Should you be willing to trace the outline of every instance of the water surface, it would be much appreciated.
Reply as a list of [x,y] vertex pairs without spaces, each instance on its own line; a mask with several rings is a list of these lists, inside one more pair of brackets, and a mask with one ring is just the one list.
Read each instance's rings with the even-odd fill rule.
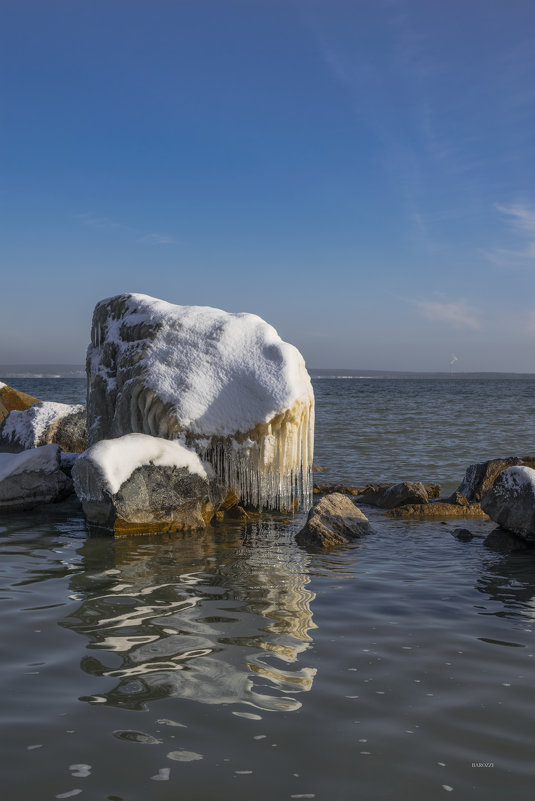
[[[0,591],[2,638],[3,797],[12,801],[31,801],[68,797],[114,801],[313,798],[343,801],[385,798],[410,801],[448,797],[501,801],[505,797],[531,799],[535,771],[532,760],[535,561],[531,552],[502,556],[483,547],[482,540],[493,524],[469,520],[475,539],[462,544],[450,535],[455,525],[391,521],[372,511],[373,534],[332,554],[312,554],[296,547],[293,538],[304,519],[299,515],[288,524],[280,516],[243,526],[238,523],[187,536],[89,537],[77,504],[70,502],[33,513],[3,515],[0,521]],[[377,479],[427,478],[455,485],[470,460],[513,453],[533,441],[530,419],[512,420],[513,391],[529,410],[533,385],[463,387],[438,381],[439,386],[388,388],[386,382],[337,381],[317,381],[317,459],[329,470],[320,479],[360,482]],[[56,384],[55,399],[79,400],[71,385],[60,398]],[[484,438],[484,397],[490,398]],[[43,384],[32,393],[45,398]]]

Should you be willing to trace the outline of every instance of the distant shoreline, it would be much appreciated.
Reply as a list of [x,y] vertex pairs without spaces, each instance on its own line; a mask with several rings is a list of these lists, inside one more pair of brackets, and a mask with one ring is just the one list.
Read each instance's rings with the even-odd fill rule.
[[[535,380],[535,373],[495,372],[488,371],[482,372],[440,371],[410,371],[362,370],[338,368],[318,368],[308,367],[312,379],[455,379],[494,380],[506,379],[513,380]],[[6,364],[0,366],[0,378],[8,378],[12,379],[23,378],[85,378],[86,373],[84,364]]]

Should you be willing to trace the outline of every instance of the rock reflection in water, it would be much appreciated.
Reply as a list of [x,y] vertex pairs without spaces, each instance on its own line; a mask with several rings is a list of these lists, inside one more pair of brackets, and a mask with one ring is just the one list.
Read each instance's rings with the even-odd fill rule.
[[168,696],[215,704],[246,703],[263,710],[295,710],[302,705],[294,696],[311,688],[316,669],[298,664],[311,641],[309,631],[314,628],[310,604],[315,595],[306,588],[308,556],[287,545],[274,523],[260,523],[244,528],[230,527],[199,535],[132,538],[109,540],[89,539],[80,549],[86,570],[72,578],[71,589],[83,603],[62,624],[87,637],[92,655],[85,655],[80,666],[89,673],[117,681],[107,692],[96,686],[94,700],[132,709],[143,709],[148,702]]
[[476,588],[487,597],[502,604],[504,609],[492,612],[501,618],[514,614],[535,619],[535,563],[532,550],[488,557],[484,563],[484,569],[476,584]]

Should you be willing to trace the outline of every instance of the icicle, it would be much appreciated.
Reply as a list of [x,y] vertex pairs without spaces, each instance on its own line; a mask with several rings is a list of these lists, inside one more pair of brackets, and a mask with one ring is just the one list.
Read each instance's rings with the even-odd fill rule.
[[210,463],[223,486],[237,494],[243,504],[262,510],[277,510],[289,513],[301,508],[307,510],[312,504],[312,465],[314,422],[313,401],[299,402],[289,411],[273,419],[270,423],[260,425],[239,441],[234,438],[215,438],[196,441],[188,438],[187,445],[196,449],[202,459]]

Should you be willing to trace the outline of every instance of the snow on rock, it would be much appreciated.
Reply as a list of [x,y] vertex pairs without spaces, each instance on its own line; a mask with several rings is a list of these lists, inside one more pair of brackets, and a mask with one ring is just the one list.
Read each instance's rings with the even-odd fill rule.
[[0,450],[20,451],[52,443],[60,445],[63,449],[72,452],[82,452],[87,446],[85,428],[85,406],[78,404],[67,404],[52,402],[37,402],[28,408],[22,411],[15,410],[10,412],[0,427]]
[[0,509],[4,510],[13,509],[29,509],[39,504],[53,502],[62,498],[72,490],[72,484],[60,467],[60,448],[56,445],[51,444],[14,454],[10,453],[0,453]]
[[535,541],[535,470],[525,466],[514,466],[503,470],[496,479],[493,486],[482,496],[481,507],[489,516],[493,520],[503,528],[521,536],[525,539]]
[[215,507],[222,499],[221,492],[215,481],[212,466],[202,463],[197,453],[180,443],[137,433],[133,433],[115,439],[98,441],[77,458],[72,470],[75,489],[90,523],[111,529],[118,533],[187,530],[205,527],[214,514]]
[[89,443],[137,432],[173,440],[179,438],[213,466],[224,488],[237,492],[243,502],[262,508],[292,508],[296,500],[309,507],[311,497],[311,470],[313,446],[314,396],[303,358],[295,347],[282,341],[273,327],[254,314],[231,314],[218,309],[196,306],[178,306],[140,294],[125,294],[101,301],[95,308],[87,358]]
[[28,408],[33,404],[38,402],[38,399],[25,393],[15,389],[0,381],[0,424],[11,411],[16,410],[20,411]]

